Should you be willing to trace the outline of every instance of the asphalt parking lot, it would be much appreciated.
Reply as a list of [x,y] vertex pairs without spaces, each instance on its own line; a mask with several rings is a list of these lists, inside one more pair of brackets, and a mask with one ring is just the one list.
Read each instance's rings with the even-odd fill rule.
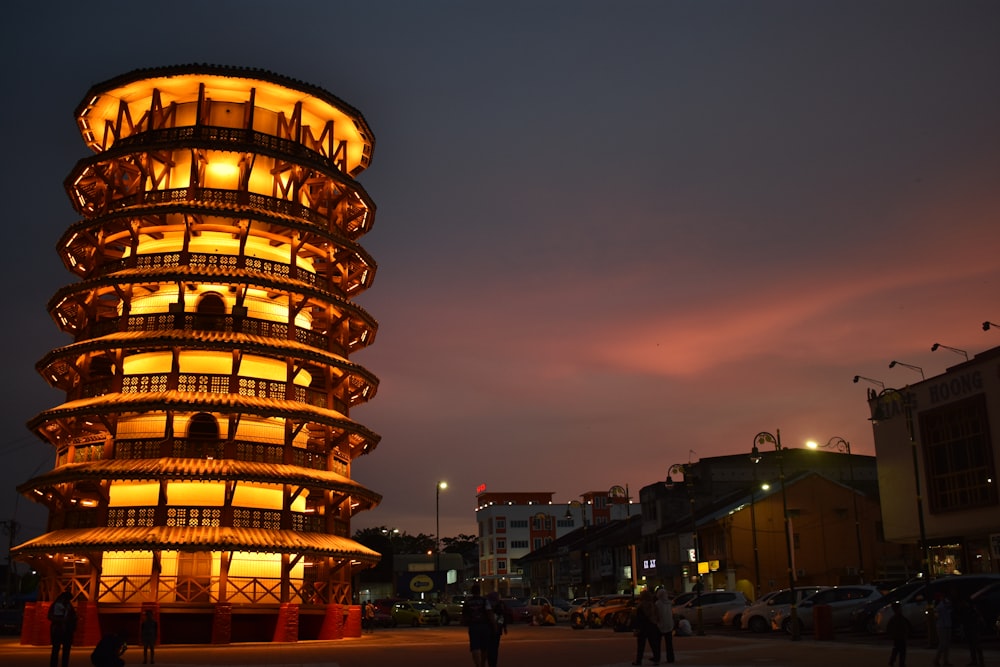
[[[193,645],[167,645],[157,648],[157,665],[195,667],[214,665],[269,665],[287,667],[396,667],[400,666],[470,665],[465,627],[453,625],[445,627],[381,629],[361,637],[327,642],[309,641],[281,644],[268,643],[215,646]],[[884,638],[857,633],[839,633],[833,641],[817,640],[809,635],[796,642],[779,633],[759,635],[726,628],[708,628],[705,636],[675,638],[677,664],[724,667],[836,667],[886,664],[890,646]],[[630,633],[617,633],[607,629],[574,630],[563,624],[551,627],[513,626],[501,644],[500,665],[518,667],[552,667],[559,664],[575,667],[626,667],[633,661],[635,642]],[[6,667],[26,667],[46,664],[49,648],[20,646],[16,637],[0,637],[0,663]],[[931,665],[935,653],[919,639],[910,643],[910,666]],[[985,642],[986,664],[1000,664],[1000,641]],[[87,667],[90,649],[79,647],[73,650],[70,667]],[[950,663],[963,666],[969,660],[965,645],[954,646]],[[141,649],[132,646],[125,656],[127,664],[141,664]]]

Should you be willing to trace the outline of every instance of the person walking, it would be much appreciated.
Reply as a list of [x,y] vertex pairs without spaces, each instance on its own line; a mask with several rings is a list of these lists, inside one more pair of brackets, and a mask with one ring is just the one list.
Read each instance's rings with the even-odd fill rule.
[[933,662],[934,667],[945,667],[950,666],[949,655],[952,637],[953,615],[953,608],[950,591],[940,599],[935,607],[936,621],[936,629],[938,637],[938,647]]
[[486,656],[493,642],[498,629],[496,617],[487,599],[481,595],[481,589],[478,583],[471,586],[470,596],[466,601],[462,610],[462,623],[467,626],[470,650],[475,667],[484,667]]
[[979,667],[985,664],[980,635],[981,630],[979,616],[975,608],[967,597],[963,597],[959,600],[954,612],[955,624],[961,625],[969,651],[969,660],[968,665]]
[[68,592],[62,592],[48,609],[48,619],[50,623],[50,638],[52,646],[50,660],[50,667],[68,667],[72,643],[77,623],[77,615],[72,603],[72,595]]
[[887,624],[886,629],[888,637],[892,640],[893,644],[889,660],[889,665],[894,666],[898,658],[898,667],[906,667],[907,641],[910,631],[909,623],[903,614],[900,602],[896,601],[891,604],[893,614]]
[[140,628],[140,634],[143,645],[143,664],[147,664],[147,658],[149,664],[155,664],[155,645],[158,633],[158,624],[154,617],[152,610],[146,609]]
[[675,663],[675,658],[673,640],[674,622],[672,612],[672,603],[668,593],[665,588],[659,588],[656,593],[656,601],[657,625],[664,642],[666,658],[666,663]]
[[653,595],[647,588],[640,593],[636,611],[635,629],[636,643],[636,656],[633,665],[641,665],[646,645],[648,643],[652,651],[652,664],[659,664],[660,656],[660,632],[658,625],[657,610]]
[[486,596],[487,601],[492,609],[496,620],[496,631],[491,645],[487,652],[486,658],[488,667],[497,667],[498,655],[501,638],[508,630],[507,616],[508,612],[505,605],[500,598],[498,592],[491,592]]

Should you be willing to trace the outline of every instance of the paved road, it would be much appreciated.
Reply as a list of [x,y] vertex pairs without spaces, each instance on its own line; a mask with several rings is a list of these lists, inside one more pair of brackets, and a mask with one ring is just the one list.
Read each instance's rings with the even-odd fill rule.
[[[471,665],[464,628],[452,626],[443,628],[413,628],[382,630],[362,637],[330,642],[300,642],[292,644],[238,644],[222,646],[168,645],[157,649],[157,665],[168,667],[206,667],[210,665],[269,665],[275,667],[427,667],[450,666],[467,667]],[[677,664],[713,667],[855,667],[886,665],[890,646],[884,640],[863,636],[840,636],[836,641],[818,641],[808,637],[796,643],[779,634],[762,636],[721,630],[699,637],[675,638]],[[602,630],[574,631],[565,626],[549,627],[514,626],[501,645],[500,666],[506,667],[627,667],[634,657],[634,639],[628,634]],[[44,667],[48,661],[48,648],[20,646],[15,638],[0,638],[0,664],[4,667]],[[911,645],[909,667],[931,666],[934,653],[916,640]],[[89,648],[74,649],[69,667],[89,667]],[[1000,665],[1000,644],[993,642],[986,645],[986,665]],[[964,644],[954,647],[950,663],[965,666],[969,655]],[[141,648],[131,647],[125,657],[128,665],[141,664]]]

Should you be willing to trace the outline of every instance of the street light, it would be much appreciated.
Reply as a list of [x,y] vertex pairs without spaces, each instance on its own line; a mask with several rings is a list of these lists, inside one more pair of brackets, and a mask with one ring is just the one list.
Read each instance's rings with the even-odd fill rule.
[[862,379],[873,384],[878,386],[884,390],[885,386],[883,382],[878,380],[859,375],[855,375],[853,379],[853,383],[857,383]]
[[889,364],[890,369],[898,365],[911,369],[920,373],[922,380],[925,379],[924,372],[922,368],[917,366],[893,360]]
[[838,451],[845,452],[848,456],[848,460],[849,472],[851,480],[854,515],[858,562],[858,572],[861,584],[864,582],[862,536],[857,499],[857,490],[855,487],[855,477],[853,467],[853,461],[850,443],[841,437],[831,437],[824,446],[812,441],[807,443],[807,447],[814,449],[819,448],[833,448]]
[[952,347],[938,343],[934,343],[931,348],[932,352],[940,348],[947,349],[961,355],[968,361],[968,353],[964,350]]
[[703,585],[700,567],[699,542],[697,534],[697,527],[695,513],[695,499],[693,491],[693,479],[690,473],[690,464],[674,464],[669,467],[665,483],[668,490],[674,487],[672,476],[675,472],[683,475],[690,506],[691,528],[696,578],[695,589],[696,621],[696,631],[699,636],[704,635],[703,620],[703,614],[700,597]]
[[579,506],[581,511],[581,517],[583,532],[581,554],[581,584],[584,590],[584,595],[587,599],[589,604],[590,595],[589,592],[589,586],[588,537],[588,524],[585,505],[579,501],[570,501],[567,508],[565,518],[570,522],[573,518],[570,507]]
[[1000,328],[1000,325],[993,323],[989,321],[984,321],[982,327],[984,331],[988,331],[991,327],[991,326],[995,328]]
[[759,463],[762,458],[758,446],[773,444],[777,453],[777,459],[781,486],[784,520],[784,527],[788,567],[789,588],[791,596],[790,613],[791,639],[795,641],[800,640],[800,632],[797,615],[797,601],[796,597],[792,540],[790,529],[790,518],[788,510],[784,468],[783,463],[783,450],[780,440],[780,428],[775,435],[765,432],[760,432],[754,436],[753,445],[750,460],[755,464]]
[[443,481],[439,481],[436,486],[436,522],[435,545],[435,570],[436,572],[440,570],[440,546],[441,542],[440,537],[440,492],[448,487],[447,482]]

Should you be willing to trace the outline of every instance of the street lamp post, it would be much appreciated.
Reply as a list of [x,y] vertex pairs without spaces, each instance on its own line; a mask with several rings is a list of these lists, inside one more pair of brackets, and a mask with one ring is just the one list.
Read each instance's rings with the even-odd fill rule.
[[[608,492],[608,498],[624,498],[626,505],[626,536],[630,536],[629,527],[631,513],[630,508],[631,503],[628,490],[628,484],[623,487],[619,485],[611,487]],[[637,582],[637,568],[636,545],[629,539],[628,547],[629,557],[631,595],[635,595]]]
[[834,448],[838,451],[845,452],[848,456],[849,473],[851,481],[854,516],[855,529],[858,563],[858,573],[861,583],[864,583],[863,551],[862,542],[862,536],[857,497],[856,481],[853,466],[853,460],[850,443],[843,438],[835,436],[829,439],[826,444],[820,445],[815,442],[808,442],[807,446],[814,449],[819,448]]
[[[758,487],[757,472],[756,466],[754,466],[754,480],[751,488],[750,505],[750,513],[753,555],[754,559],[755,585],[755,598],[759,598],[761,591],[761,586],[760,565],[758,547],[755,511],[755,495]],[[762,488],[767,489],[766,483]]]
[[693,481],[690,471],[690,464],[674,464],[669,467],[666,482],[667,489],[673,488],[672,474],[680,472],[683,476],[689,502],[692,540],[696,580],[695,587],[696,622],[696,631],[699,636],[704,635],[703,616],[700,599],[703,585],[700,569],[700,558],[695,511],[695,499],[693,489]]
[[590,596],[589,585],[589,578],[588,545],[587,541],[588,535],[588,524],[585,505],[577,501],[570,501],[565,517],[568,521],[573,519],[570,507],[579,506],[581,511],[581,520],[583,529],[583,533],[581,555],[581,585],[584,590],[584,596],[589,600]]
[[792,540],[790,529],[790,518],[788,510],[784,468],[783,463],[783,450],[780,440],[780,430],[776,430],[776,436],[764,431],[755,435],[750,459],[755,465],[762,459],[758,446],[773,444],[777,453],[777,459],[779,467],[779,477],[781,485],[788,570],[789,586],[791,600],[790,611],[791,638],[794,642],[800,639],[800,632],[797,615],[797,601],[796,597]]
[[440,536],[440,495],[441,491],[447,489],[447,482],[443,481],[439,481],[436,486],[436,522],[435,545],[435,572],[440,571],[440,547],[441,543]]
[[934,647],[937,640],[933,602],[930,593],[930,551],[927,539],[920,479],[919,459],[915,437],[912,406],[907,391],[902,391],[892,388],[886,388],[873,399],[872,414],[871,420],[874,427],[880,420],[892,418],[896,410],[890,410],[890,414],[886,415],[883,408],[895,401],[901,407],[905,418],[905,427],[911,450],[920,545],[923,560],[924,594],[926,606],[925,615],[927,622],[927,633],[929,644]]

